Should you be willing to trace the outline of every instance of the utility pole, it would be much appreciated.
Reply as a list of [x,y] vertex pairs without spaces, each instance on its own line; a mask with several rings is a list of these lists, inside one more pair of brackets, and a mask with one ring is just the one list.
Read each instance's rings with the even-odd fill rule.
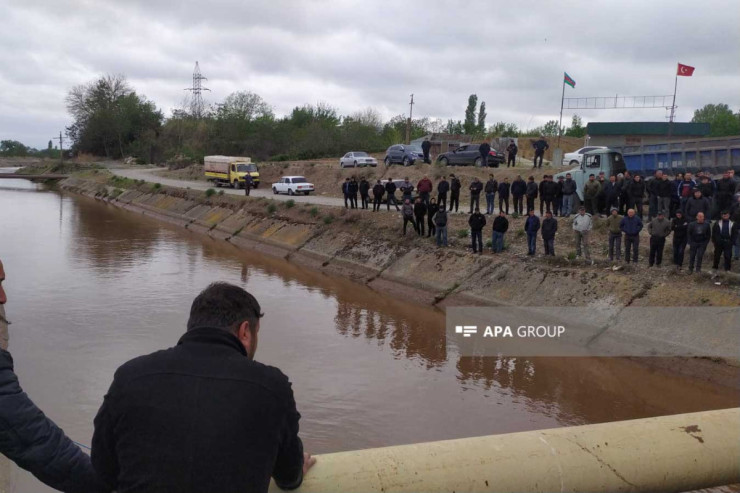
[[410,105],[409,117],[407,121],[406,132],[406,137],[405,141],[407,145],[410,144],[411,128],[412,116],[414,101],[414,94],[410,94],[410,101],[409,105]]
[[64,156],[63,155],[63,135],[61,131],[60,130],[59,137],[57,138],[52,139],[55,140],[59,140],[60,154],[60,165],[62,165]]
[[203,115],[204,111],[204,103],[202,97],[202,91],[210,91],[210,89],[202,86],[202,80],[209,80],[201,74],[198,61],[196,61],[192,79],[193,80],[191,88],[187,88],[184,90],[192,92],[191,107],[191,116],[196,119],[200,119]]

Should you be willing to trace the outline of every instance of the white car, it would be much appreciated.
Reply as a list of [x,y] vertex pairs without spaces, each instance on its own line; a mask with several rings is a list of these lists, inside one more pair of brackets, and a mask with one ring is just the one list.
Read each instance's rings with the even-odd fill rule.
[[378,164],[376,159],[370,156],[365,152],[352,151],[347,153],[339,160],[340,168],[353,167],[361,167],[370,166],[374,167]]
[[563,159],[562,166],[579,166],[582,162],[584,152],[585,153],[594,150],[607,148],[603,146],[587,146],[579,149],[573,152],[564,154]]
[[272,184],[272,190],[274,194],[286,193],[290,195],[303,194],[308,195],[315,190],[313,184],[308,182],[304,176],[286,176],[281,178],[279,182]]

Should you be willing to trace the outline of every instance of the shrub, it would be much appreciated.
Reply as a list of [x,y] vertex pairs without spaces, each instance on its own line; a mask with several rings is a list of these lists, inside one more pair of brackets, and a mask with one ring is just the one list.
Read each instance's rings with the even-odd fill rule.
[[567,256],[568,259],[571,260],[571,261],[576,259],[577,255],[575,251],[570,251]]
[[267,212],[271,214],[277,211],[277,206],[276,205],[271,203],[267,207]]
[[219,190],[218,193],[219,196],[223,196],[224,194],[224,190]]
[[216,194],[216,190],[212,188],[210,188],[205,191],[205,193],[206,197],[210,197]]
[[157,190],[161,188],[161,184],[160,183],[156,183],[152,184],[152,190]]
[[487,241],[486,239],[485,246],[487,248],[492,248],[492,239],[488,239]]
[[461,229],[457,231],[456,236],[461,239],[466,238],[468,237],[470,233],[468,229]]
[[324,216],[322,220],[323,220],[324,224],[330,224],[334,221],[334,217],[330,214],[325,216]]
[[289,209],[294,207],[295,205],[295,201],[292,199],[290,199],[285,202],[285,207]]
[[110,193],[110,197],[112,198],[116,198],[122,194],[124,190],[117,188]]
[[318,215],[318,211],[319,212],[317,207],[312,207],[310,210],[310,214],[312,217],[316,217]]
[[515,211],[512,215],[512,219],[517,219],[521,216],[516,212]]

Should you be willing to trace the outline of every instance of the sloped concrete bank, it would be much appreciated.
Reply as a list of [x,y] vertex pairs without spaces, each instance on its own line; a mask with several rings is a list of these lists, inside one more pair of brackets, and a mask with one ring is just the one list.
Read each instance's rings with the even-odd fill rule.
[[[688,289],[680,283],[580,265],[562,265],[557,262],[535,262],[512,255],[474,255],[460,248],[436,249],[431,243],[399,238],[397,229],[375,225],[367,214],[357,216],[349,214],[328,221],[315,209],[272,205],[265,199],[245,200],[230,196],[206,198],[202,192],[140,186],[121,191],[95,181],[72,177],[60,183],[61,189],[89,197],[221,240],[227,241],[241,248],[277,257],[333,275],[343,276],[376,290],[438,307],[466,305],[505,306],[587,306],[596,309],[618,306],[695,306],[698,300],[710,300],[713,306],[739,306],[740,296],[736,289],[718,288],[710,282],[696,282]],[[740,360],[712,360],[700,358],[655,358],[655,366],[706,378],[738,387]]]

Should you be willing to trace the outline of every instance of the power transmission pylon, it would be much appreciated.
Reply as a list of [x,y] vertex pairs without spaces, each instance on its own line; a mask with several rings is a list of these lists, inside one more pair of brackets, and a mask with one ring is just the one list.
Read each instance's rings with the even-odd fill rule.
[[202,86],[201,82],[208,79],[202,75],[201,76],[198,60],[196,62],[193,74],[193,82],[191,88],[184,89],[192,93],[190,106],[191,110],[191,116],[197,119],[202,118],[204,107],[201,91],[209,91],[211,90]]

